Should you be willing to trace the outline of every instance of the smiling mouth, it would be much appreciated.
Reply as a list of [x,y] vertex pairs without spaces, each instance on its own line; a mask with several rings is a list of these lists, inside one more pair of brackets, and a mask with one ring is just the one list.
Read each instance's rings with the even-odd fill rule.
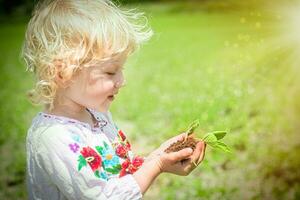
[[119,92],[117,92],[113,93],[113,94],[108,96],[108,99],[111,101],[113,101],[118,93]]
[[115,97],[113,96],[115,95],[110,95],[109,97],[108,95],[108,99],[112,101],[112,99],[113,101]]

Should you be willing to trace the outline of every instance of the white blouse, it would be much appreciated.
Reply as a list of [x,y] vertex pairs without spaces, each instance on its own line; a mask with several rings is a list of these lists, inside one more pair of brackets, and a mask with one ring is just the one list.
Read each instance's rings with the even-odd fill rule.
[[64,117],[46,114],[41,112],[34,118],[27,135],[26,147],[27,151],[27,183],[29,195],[29,199],[49,199],[53,200],[76,199],[84,200],[111,199],[123,200],[128,199],[132,200],[141,199],[142,195],[139,187],[132,175],[143,163],[143,158],[133,155],[130,149],[130,145],[124,133],[116,127],[109,112],[104,113],[88,110],[97,120],[96,126],[92,127],[88,124],[77,120]]

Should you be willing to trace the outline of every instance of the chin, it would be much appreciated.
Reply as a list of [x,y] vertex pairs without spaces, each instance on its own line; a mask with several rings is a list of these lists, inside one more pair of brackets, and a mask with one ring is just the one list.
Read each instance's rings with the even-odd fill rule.
[[109,110],[110,106],[110,104],[106,105],[102,105],[97,107],[97,109],[94,109],[101,112],[107,112]]
[[108,109],[105,109],[101,108],[99,109],[95,109],[99,112],[105,112],[103,113],[108,112]]

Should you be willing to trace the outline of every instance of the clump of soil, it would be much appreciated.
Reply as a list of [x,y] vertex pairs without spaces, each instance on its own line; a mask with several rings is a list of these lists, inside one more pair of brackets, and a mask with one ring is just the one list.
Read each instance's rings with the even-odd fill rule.
[[196,145],[198,142],[198,140],[191,136],[190,137],[186,137],[188,138],[184,141],[178,141],[171,144],[164,152],[168,153],[172,152],[176,152],[186,148],[192,148],[194,152]]

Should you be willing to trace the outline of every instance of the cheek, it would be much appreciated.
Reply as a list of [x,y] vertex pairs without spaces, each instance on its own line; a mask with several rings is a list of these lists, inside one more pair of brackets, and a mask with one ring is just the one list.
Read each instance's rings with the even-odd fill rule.
[[89,85],[87,90],[89,94],[91,94],[93,96],[97,96],[102,94],[106,94],[106,93],[111,91],[112,90],[114,86],[114,82],[110,80],[98,80],[96,81],[92,84]]

